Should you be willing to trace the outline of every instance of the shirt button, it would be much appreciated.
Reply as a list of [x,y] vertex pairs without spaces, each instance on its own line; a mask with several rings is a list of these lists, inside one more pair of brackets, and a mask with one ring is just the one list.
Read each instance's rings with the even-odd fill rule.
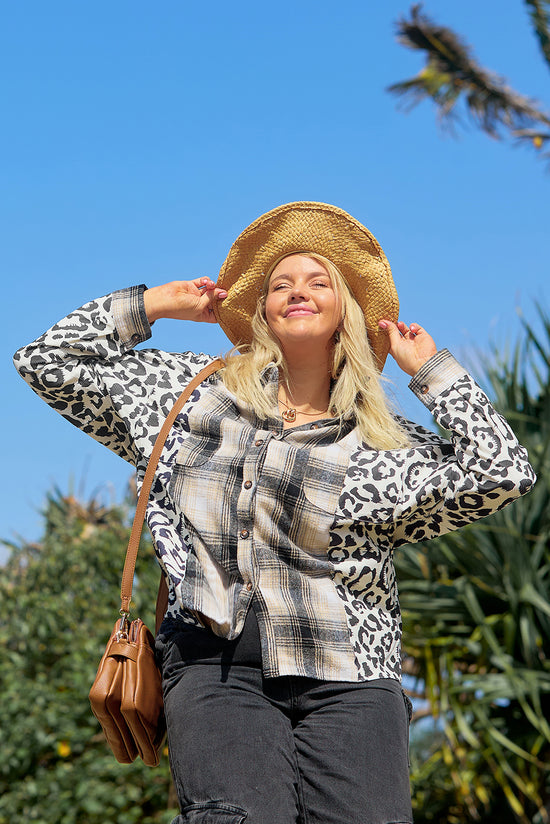
[[259,439],[255,441],[255,446],[261,446],[263,444],[263,440],[261,439]]
[[427,394],[429,390],[429,386],[427,384],[423,384],[420,388],[420,392],[423,394]]
[[244,482],[244,488],[246,489],[250,489],[252,486],[252,482],[249,480],[248,480]]
[[249,536],[249,531],[245,529],[242,529],[240,533],[240,537],[243,539],[247,539]]
[[312,425],[311,423],[310,429],[314,430],[319,428],[318,424],[314,423]]
[[249,581],[246,585],[246,589],[249,591],[251,591],[253,588],[253,584],[250,582]]

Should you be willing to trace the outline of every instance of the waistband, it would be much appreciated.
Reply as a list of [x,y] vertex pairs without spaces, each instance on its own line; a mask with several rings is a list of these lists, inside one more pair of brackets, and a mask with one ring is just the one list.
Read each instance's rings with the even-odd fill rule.
[[248,611],[241,634],[235,639],[230,641],[222,637],[217,636],[208,626],[202,627],[180,621],[176,619],[165,619],[161,625],[158,635],[160,642],[174,640],[174,636],[178,635],[177,642],[183,661],[199,663],[214,663],[221,662],[225,664],[241,665],[261,668],[262,664],[260,635],[257,619],[252,606]]

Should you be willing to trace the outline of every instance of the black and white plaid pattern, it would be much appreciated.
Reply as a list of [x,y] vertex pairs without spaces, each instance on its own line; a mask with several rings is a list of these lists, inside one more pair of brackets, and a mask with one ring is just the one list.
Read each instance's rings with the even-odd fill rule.
[[[202,397],[188,416],[190,434],[177,453],[169,493],[189,532],[192,546],[180,595],[185,606],[208,616],[215,624],[216,631],[231,639],[240,633],[253,596],[262,639],[266,675],[276,676],[295,666],[297,673],[321,678],[328,668],[339,680],[355,679],[356,668],[350,644],[344,608],[332,582],[332,565],[327,554],[330,531],[352,449],[358,445],[352,422],[340,427],[332,420],[285,430],[278,415],[263,421],[231,395],[221,382]],[[277,372],[272,368],[266,375],[266,380],[277,381]]]
[[[324,421],[285,430],[274,406],[273,417],[261,422],[214,377],[197,389],[178,417],[166,441],[150,496],[147,518],[169,586],[169,617],[197,624],[196,611],[222,636],[236,637],[252,602],[259,618],[264,672],[268,676],[295,674],[330,680],[360,681],[375,678],[400,678],[401,623],[392,554],[397,546],[438,536],[500,509],[530,489],[535,479],[525,451],[475,382],[444,349],[422,367],[409,386],[450,434],[450,441],[408,421],[403,421],[411,442],[408,448],[379,451],[359,442],[351,422]],[[211,359],[209,355],[133,349],[152,334],[143,307],[141,286],[96,300],[79,309],[15,355],[15,364],[28,384],[69,421],[134,464],[140,486],[152,447],[166,414],[190,379]],[[265,372],[266,392],[278,378],[275,368]]]

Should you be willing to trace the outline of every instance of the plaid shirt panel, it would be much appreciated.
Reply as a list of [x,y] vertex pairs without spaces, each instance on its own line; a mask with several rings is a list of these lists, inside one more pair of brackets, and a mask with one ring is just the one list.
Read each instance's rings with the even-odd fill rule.
[[[333,566],[328,557],[329,534],[349,461],[349,456],[357,441],[352,424],[328,420],[285,430],[279,416],[261,421],[220,383],[202,396],[189,415],[190,434],[178,452],[169,492],[189,531],[192,548],[180,594],[184,606],[208,616],[215,632],[231,639],[239,635],[253,597],[261,633],[264,673],[269,677],[291,672],[312,677],[356,680],[357,672],[343,605],[333,583]],[[274,368],[266,374],[267,383],[278,380]]]

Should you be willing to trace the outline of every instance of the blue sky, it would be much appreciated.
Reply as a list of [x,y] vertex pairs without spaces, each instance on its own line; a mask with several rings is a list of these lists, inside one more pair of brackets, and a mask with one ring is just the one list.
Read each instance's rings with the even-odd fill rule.
[[[39,509],[51,487],[118,500],[131,474],[130,466],[67,424],[33,395],[11,366],[11,353],[83,302],[132,283],[155,284],[207,274],[215,278],[235,236],[261,213],[291,200],[317,200],[337,204],[365,223],[380,241],[392,266],[405,320],[419,322],[463,360],[519,333],[518,309],[534,317],[533,300],[548,300],[548,211],[550,176],[534,153],[493,141],[469,127],[456,141],[443,134],[428,102],[405,115],[385,87],[419,71],[422,58],[395,43],[394,23],[408,8],[407,2],[280,2],[276,4],[118,1],[88,3],[28,0],[3,6],[0,33],[2,91],[0,249],[4,309],[1,341],[3,462],[0,537],[37,539],[40,527]],[[423,8],[440,22],[455,27],[471,43],[480,62],[505,77],[519,91],[550,104],[550,80],[520,0],[466,0],[453,4],[430,1]],[[170,350],[225,351],[230,346],[217,327],[160,321],[149,345]],[[422,406],[407,393],[406,380],[390,369],[397,401],[408,416],[427,423]]]

